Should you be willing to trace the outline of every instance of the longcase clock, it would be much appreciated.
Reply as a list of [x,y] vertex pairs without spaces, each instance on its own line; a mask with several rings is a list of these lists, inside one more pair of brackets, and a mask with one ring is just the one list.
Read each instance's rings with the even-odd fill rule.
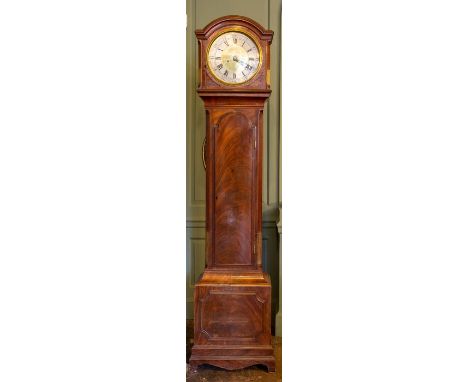
[[199,43],[199,81],[198,94],[203,99],[206,112],[206,139],[203,151],[206,170],[206,268],[195,286],[194,309],[194,344],[190,361],[192,368],[202,364],[209,364],[228,369],[237,369],[256,364],[265,364],[270,372],[276,370],[271,339],[271,282],[268,274],[262,271],[262,167],[263,117],[264,105],[270,94],[270,49],[273,33],[249,18],[238,16],[227,16],[215,20],[204,28],[195,32]]

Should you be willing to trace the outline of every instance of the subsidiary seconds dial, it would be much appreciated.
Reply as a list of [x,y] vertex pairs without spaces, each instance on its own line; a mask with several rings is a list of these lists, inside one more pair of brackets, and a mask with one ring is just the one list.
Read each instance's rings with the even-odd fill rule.
[[208,65],[211,72],[217,80],[229,85],[241,84],[253,78],[260,68],[262,63],[261,51],[255,41],[249,35],[236,31],[230,31],[221,34],[213,41],[208,50]]

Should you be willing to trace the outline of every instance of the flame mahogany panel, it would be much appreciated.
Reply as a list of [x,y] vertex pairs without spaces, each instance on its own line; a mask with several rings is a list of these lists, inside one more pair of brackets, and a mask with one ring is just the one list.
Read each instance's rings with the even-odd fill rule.
[[214,128],[214,232],[215,265],[225,266],[230,265],[252,265],[254,228],[253,215],[253,195],[255,180],[255,165],[254,158],[256,126],[251,123],[252,117],[248,117],[244,111],[230,111],[222,114]]
[[197,311],[197,334],[196,342],[200,345],[227,345],[231,344],[256,345],[268,345],[270,340],[270,315],[269,287],[265,286],[261,288],[241,286],[240,285],[229,288],[219,287],[205,287],[199,288],[200,307]]
[[247,107],[242,104],[235,104],[230,97],[204,99],[207,110],[207,119],[206,134],[207,138],[206,157],[207,168],[206,173],[207,216],[206,249],[207,268],[230,270],[261,270],[261,257],[262,249],[261,236],[262,218],[261,189],[262,159],[263,109],[264,99],[256,99],[256,106]]

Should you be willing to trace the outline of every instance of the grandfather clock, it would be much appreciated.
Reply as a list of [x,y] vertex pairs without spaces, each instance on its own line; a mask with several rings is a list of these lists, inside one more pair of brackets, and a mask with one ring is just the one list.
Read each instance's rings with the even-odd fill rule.
[[227,16],[214,20],[203,29],[195,31],[199,44],[199,81],[198,94],[203,99],[206,111],[206,137],[203,151],[206,170],[206,268],[195,286],[194,323],[194,344],[190,361],[192,368],[205,363],[228,369],[237,369],[256,364],[265,364],[270,372],[276,370],[271,339],[271,283],[269,275],[262,271],[262,146],[264,105],[270,94],[270,45],[274,34],[249,18],[238,16]]

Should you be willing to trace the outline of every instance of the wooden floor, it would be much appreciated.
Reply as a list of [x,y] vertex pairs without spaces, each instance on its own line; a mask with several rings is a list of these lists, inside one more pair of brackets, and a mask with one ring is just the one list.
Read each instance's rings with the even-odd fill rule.
[[281,337],[273,337],[273,342],[276,361],[276,372],[272,373],[268,373],[266,367],[260,365],[256,366],[252,366],[241,370],[229,371],[208,365],[200,365],[197,370],[191,370],[188,366],[188,362],[193,344],[193,320],[187,320],[186,353],[187,370],[186,377],[186,382],[272,382],[281,382],[282,378],[281,355]]

